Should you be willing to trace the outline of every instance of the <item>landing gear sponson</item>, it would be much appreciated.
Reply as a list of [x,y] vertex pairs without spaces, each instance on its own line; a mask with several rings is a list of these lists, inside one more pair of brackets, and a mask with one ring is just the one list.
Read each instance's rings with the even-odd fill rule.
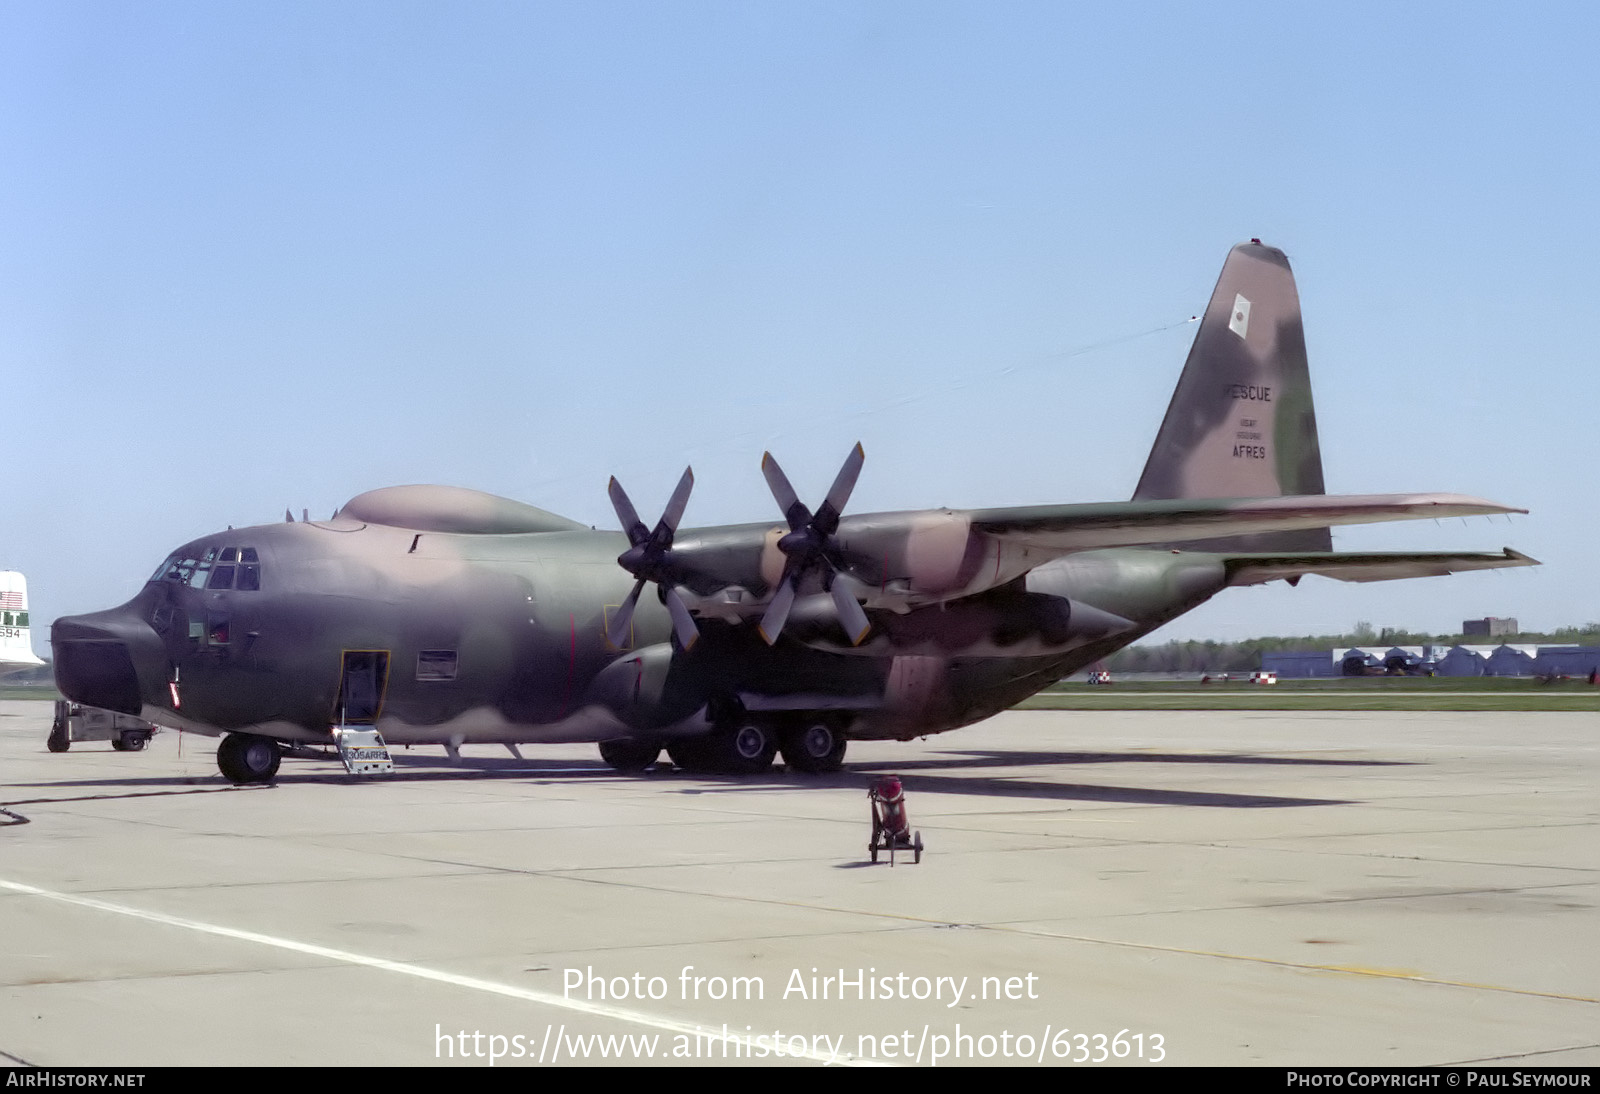
[[[758,774],[769,769],[780,751],[790,770],[806,773],[830,773],[841,769],[848,741],[840,728],[822,719],[810,719],[781,727],[750,719],[718,728],[701,737],[675,741],[665,747],[674,764],[691,772],[722,774]],[[216,753],[220,773],[236,785],[262,784],[273,780],[281,763],[281,747],[275,739],[253,734],[231,733],[224,738]],[[625,773],[640,773],[657,761],[663,748],[660,743],[624,738],[599,743],[601,758],[615,770]]]
[[[830,773],[841,769],[848,740],[840,727],[818,717],[784,725],[747,718],[717,727],[705,736],[675,740],[664,746],[674,764],[690,772],[717,774],[757,774],[767,770],[780,752],[789,769],[805,773]],[[618,772],[639,773],[657,761],[663,746],[659,743],[625,738],[600,743],[601,758]]]

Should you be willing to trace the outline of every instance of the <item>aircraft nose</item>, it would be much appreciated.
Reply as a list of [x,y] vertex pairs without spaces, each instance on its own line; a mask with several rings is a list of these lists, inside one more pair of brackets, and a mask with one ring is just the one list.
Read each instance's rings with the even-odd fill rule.
[[51,636],[56,684],[63,695],[75,702],[129,714],[140,715],[145,695],[159,695],[165,666],[164,651],[158,634],[127,606],[118,609],[78,616],[62,617],[52,625]]

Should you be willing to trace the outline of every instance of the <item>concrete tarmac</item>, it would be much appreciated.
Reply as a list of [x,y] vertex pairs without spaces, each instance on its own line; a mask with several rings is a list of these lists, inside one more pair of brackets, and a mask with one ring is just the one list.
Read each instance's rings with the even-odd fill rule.
[[[164,732],[141,754],[89,742],[48,754],[49,703],[0,702],[0,1064],[74,1066],[357,1064],[748,1063],[1447,1065],[1594,1065],[1600,1062],[1600,717],[1592,713],[1014,712],[926,742],[852,744],[845,773],[824,778],[612,774],[589,746],[526,748],[523,762],[485,745],[452,765],[438,748],[400,752],[396,777],[355,782],[334,762],[286,758],[275,786],[234,789],[215,774],[215,739]],[[928,849],[922,864],[867,865],[868,782],[898,772]]]

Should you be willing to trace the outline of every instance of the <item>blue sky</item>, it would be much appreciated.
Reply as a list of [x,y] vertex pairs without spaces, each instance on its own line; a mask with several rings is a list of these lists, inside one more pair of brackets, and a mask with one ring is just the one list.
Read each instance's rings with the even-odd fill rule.
[[351,495],[382,484],[436,481],[476,487],[611,527],[605,480],[617,473],[642,509],[658,510],[688,461],[698,476],[689,524],[776,518],[758,463],[770,447],[804,496],[819,496],[857,439],[869,455],[853,510],[1122,499],[1131,492],[1225,253],[1252,236],[1286,249],[1299,278],[1329,492],[1457,491],[1530,508],[1529,517],[1339,531],[1340,549],[1523,549],[1543,568],[1358,587],[1324,581],[1231,592],[1156,638],[1343,631],[1358,620],[1439,631],[1488,613],[1544,628],[1598,619],[1594,314],[1597,288],[1596,12],[1587,5],[1074,5],[1054,3],[207,4],[3,3],[0,10],[0,356],[12,470],[0,522],[0,565],[27,573],[36,621],[125,601],[172,546],[223,526],[269,522],[289,507],[325,516]]

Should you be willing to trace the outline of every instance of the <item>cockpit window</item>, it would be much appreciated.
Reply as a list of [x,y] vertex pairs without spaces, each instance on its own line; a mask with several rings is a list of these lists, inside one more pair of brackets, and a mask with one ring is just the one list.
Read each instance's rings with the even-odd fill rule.
[[195,587],[203,587],[211,562],[190,556],[175,555],[168,560],[152,579],[171,581]]
[[256,547],[220,547],[207,548],[202,555],[177,554],[169,557],[152,577],[151,581],[170,581],[191,587],[218,590],[232,589],[250,591],[260,590],[260,566]]

